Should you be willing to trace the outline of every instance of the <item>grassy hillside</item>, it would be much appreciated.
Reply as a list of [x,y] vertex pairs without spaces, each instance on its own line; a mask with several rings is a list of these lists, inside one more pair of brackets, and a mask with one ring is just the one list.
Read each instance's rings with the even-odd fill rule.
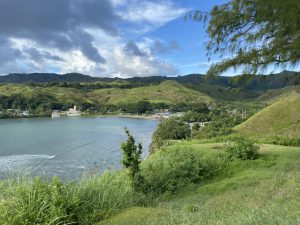
[[236,127],[236,131],[237,130],[247,135],[259,137],[269,135],[283,135],[289,137],[300,137],[300,94],[294,90],[291,94],[285,97],[278,98],[277,102],[276,102],[257,113],[248,119],[248,120]]
[[52,96],[54,96],[59,102],[64,103],[88,102],[90,102],[90,100],[88,99],[85,91],[73,88],[68,88],[53,86],[55,87],[44,87],[46,88],[38,87],[32,87],[28,85],[20,84],[7,84],[5,85],[0,85],[0,91],[1,95],[5,95],[7,96],[15,94],[20,94],[27,98],[39,94],[46,94]]
[[291,97],[300,94],[300,86],[292,86],[288,87],[279,89],[271,89],[264,92],[257,98],[257,100],[266,102],[270,104],[274,103],[280,100],[281,99],[288,97]]
[[26,97],[31,97],[37,94],[47,94],[53,96],[62,103],[90,102],[115,104],[123,102],[134,102],[142,100],[148,100],[152,102],[181,103],[179,102],[203,102],[210,103],[215,101],[210,97],[200,92],[188,88],[174,81],[166,81],[158,85],[153,85],[142,87],[128,89],[114,88],[109,88],[93,90],[84,90],[73,88],[60,87],[56,86],[50,87],[34,87],[24,84],[10,84],[0,85],[0,91],[1,95],[23,94]]
[[143,100],[148,100],[152,102],[164,102],[168,103],[191,102],[205,102],[210,103],[214,101],[211,97],[200,92],[190,89],[175,81],[166,81],[158,85],[152,85],[143,87],[128,89],[119,89],[115,88],[107,89],[102,89],[91,92],[88,95],[91,99],[103,101],[112,104],[123,102],[133,102]]
[[[300,148],[287,147],[268,145],[263,145],[260,150],[261,155],[260,159],[252,161],[237,161],[233,163],[217,177],[203,184],[193,186],[186,189],[172,198],[165,200],[159,200],[156,204],[146,207],[134,207],[126,209],[109,219],[96,224],[98,225],[172,225],[176,224],[181,225],[212,224],[219,225],[234,224],[238,225],[247,224],[275,224],[286,225],[299,224],[300,220],[300,191],[299,187],[300,171]],[[208,151],[219,151],[218,145],[214,144],[199,144],[196,142],[186,142],[175,147],[189,148],[200,152]]]

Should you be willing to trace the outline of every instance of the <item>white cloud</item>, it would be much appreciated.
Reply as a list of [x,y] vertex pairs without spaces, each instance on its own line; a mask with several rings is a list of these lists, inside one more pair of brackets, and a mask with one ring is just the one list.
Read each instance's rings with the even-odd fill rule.
[[153,55],[142,56],[136,55],[130,55],[126,54],[123,47],[119,47],[114,50],[114,56],[115,64],[114,66],[115,70],[114,72],[116,76],[121,77],[131,77],[135,76],[140,77],[150,76],[167,75],[165,76],[172,75],[177,75],[178,72],[175,66],[171,63],[164,60],[159,59]]
[[[140,76],[167,75],[174,75],[178,73],[176,66],[167,59],[162,59],[157,56],[158,51],[167,52],[171,49],[169,42],[165,42],[154,38],[150,39],[143,36],[143,39],[134,43],[142,54],[130,54],[124,47],[128,45],[127,36],[129,29],[139,28],[139,36],[144,32],[164,25],[169,22],[182,16],[188,10],[174,4],[171,0],[162,1],[152,0],[110,0],[113,7],[113,15],[117,14],[127,23],[118,34],[113,34],[107,31],[113,30],[116,22],[111,22],[110,26],[106,27],[101,23],[99,27],[80,25],[80,34],[84,34],[82,40],[78,46],[72,43],[78,39],[70,40],[71,45],[52,45],[53,40],[52,37],[48,37],[49,41],[45,44],[42,37],[38,39],[31,36],[10,34],[10,37],[5,37],[5,40],[10,42],[7,46],[2,44],[2,51],[0,51],[0,57],[7,60],[1,60],[0,65],[0,74],[4,74],[16,72],[28,73],[33,72],[55,72],[59,73],[76,72],[87,74],[94,76],[106,76],[110,77],[117,76],[121,77]],[[102,60],[94,60],[95,56],[101,56]],[[77,37],[78,32],[76,31],[73,37]],[[88,42],[88,46],[84,45]]]
[[133,0],[123,1],[117,0],[113,0],[117,6],[122,6],[122,7],[117,8],[117,14],[122,18],[127,21],[131,22],[137,25],[140,32],[144,33],[150,30],[155,29],[166,24],[171,21],[183,16],[183,15],[187,13],[190,9],[181,7],[175,5],[173,1],[168,0],[162,1],[154,1],[149,0],[145,1]]

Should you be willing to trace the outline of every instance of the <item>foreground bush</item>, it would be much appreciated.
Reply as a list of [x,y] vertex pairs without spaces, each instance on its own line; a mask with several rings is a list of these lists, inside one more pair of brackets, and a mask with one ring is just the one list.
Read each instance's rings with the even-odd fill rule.
[[228,154],[228,157],[231,159],[250,160],[253,160],[257,158],[258,156],[258,154],[259,146],[255,145],[254,141],[253,141],[242,136],[239,137],[237,137],[233,143],[230,143],[226,145],[225,149]]
[[142,190],[147,194],[156,196],[165,193],[173,193],[192,183],[197,183],[216,175],[223,165],[223,157],[215,155],[211,157],[202,157],[194,151],[188,148],[172,149],[163,150],[150,157],[148,160],[143,163],[142,170],[142,175],[144,179]]
[[64,184],[56,177],[49,183],[38,178],[33,180],[27,179],[8,181],[3,181],[0,186],[1,190],[0,197],[0,217],[1,225],[9,225],[64,224],[92,224],[97,221],[104,219],[112,213],[123,208],[131,206],[137,198],[134,193],[131,186],[130,181],[125,173],[112,174],[106,173],[102,175],[83,179],[81,181],[68,184]]

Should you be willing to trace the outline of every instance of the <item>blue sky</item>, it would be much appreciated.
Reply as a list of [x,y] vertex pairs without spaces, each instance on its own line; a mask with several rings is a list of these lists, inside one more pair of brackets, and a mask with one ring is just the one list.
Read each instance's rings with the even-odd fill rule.
[[[208,39],[202,24],[183,19],[190,10],[209,11],[214,5],[225,3],[225,0],[103,0],[21,0],[0,0],[0,74],[16,73],[47,72],[62,73],[77,72],[95,76],[115,77],[152,76],[162,75],[169,76],[183,75],[193,73],[205,73],[209,67],[204,45]],[[229,71],[226,75],[232,75],[239,72]],[[220,59],[212,58],[212,62]]]

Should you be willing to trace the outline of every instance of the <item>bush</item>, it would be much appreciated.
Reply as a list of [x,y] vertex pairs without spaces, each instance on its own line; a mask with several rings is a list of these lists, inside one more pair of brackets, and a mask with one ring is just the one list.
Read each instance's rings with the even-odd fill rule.
[[142,191],[143,190],[145,194],[149,194],[157,196],[164,193],[173,193],[190,184],[199,182],[209,178],[217,174],[221,167],[221,158],[215,155],[212,157],[202,157],[193,150],[184,148],[177,149],[170,148],[172,149],[165,149],[153,155],[143,163],[141,172],[144,179]]
[[255,145],[255,143],[251,140],[244,137],[238,137],[233,143],[229,143],[225,148],[226,152],[228,153],[228,157],[231,159],[249,160],[253,160],[257,158],[258,156],[258,154],[259,146]]
[[262,142],[270,144],[280,145],[287,146],[300,146],[300,139],[298,138],[291,138],[283,136],[269,136],[262,140]]
[[179,118],[173,117],[168,119],[164,119],[158,126],[152,137],[152,150],[161,148],[163,145],[165,140],[175,140],[186,139],[190,137],[191,135],[191,131],[189,125],[185,123],[181,120]]

